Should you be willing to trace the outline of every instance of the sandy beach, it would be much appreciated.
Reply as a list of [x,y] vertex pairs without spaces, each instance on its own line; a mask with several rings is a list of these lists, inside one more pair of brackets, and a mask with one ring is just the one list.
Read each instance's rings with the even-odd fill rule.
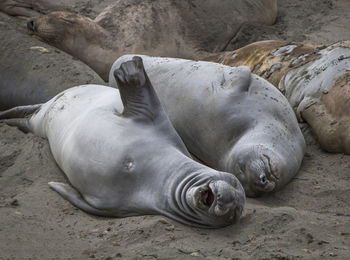
[[[299,173],[284,189],[268,196],[255,199],[248,199],[244,213],[239,223],[225,228],[215,230],[192,228],[161,216],[146,216],[123,218],[105,218],[92,216],[74,207],[47,186],[49,181],[57,181],[66,182],[64,175],[53,160],[47,141],[31,134],[25,134],[15,128],[0,123],[0,259],[193,259],[350,259],[350,155],[332,154],[322,151],[307,125],[301,125],[307,144],[307,151]],[[328,44],[341,40],[350,40],[350,0],[292,0],[278,0],[279,14],[276,23],[271,26],[251,25],[242,27],[240,33],[228,45],[227,50],[231,50],[259,40],[276,39],[324,44]],[[90,10],[77,5],[75,10],[91,16],[96,15],[96,10]],[[25,34],[25,20],[18,19],[16,26]]]

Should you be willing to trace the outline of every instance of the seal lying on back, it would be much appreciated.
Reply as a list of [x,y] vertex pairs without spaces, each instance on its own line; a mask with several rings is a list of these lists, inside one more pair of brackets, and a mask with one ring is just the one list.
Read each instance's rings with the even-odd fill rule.
[[[244,190],[238,180],[229,173],[219,172],[198,163],[191,159],[187,150],[171,124],[162,107],[144,70],[142,61],[138,56],[123,64],[114,73],[118,82],[119,90],[107,87],[92,85],[81,86],[69,89],[56,96],[45,104],[15,108],[1,113],[0,118],[13,118],[5,120],[8,124],[18,126],[48,139],[52,153],[57,163],[67,176],[72,186],[66,184],[51,182],[50,186],[77,207],[89,213],[98,215],[122,217],[146,214],[162,214],[185,224],[202,227],[219,227],[228,225],[234,222],[241,216],[245,200]],[[29,119],[13,117],[23,116],[28,113],[33,113]]]
[[350,154],[350,108],[349,104],[350,96],[350,41],[342,41],[328,46],[316,45],[282,41],[264,41],[251,44],[232,52],[221,53],[211,57],[210,60],[233,66],[245,65],[250,67],[254,73],[265,78],[277,87],[286,96],[300,121],[306,121],[311,127],[320,143],[321,147],[328,152],[334,152]]
[[[304,154],[305,142],[299,127],[294,113],[287,100],[278,90],[265,80],[255,75],[246,67],[231,67],[209,62],[197,62],[189,60],[169,58],[161,58],[142,56],[146,71],[155,87],[158,96],[166,110],[175,128],[191,153],[210,166],[218,170],[233,173],[241,182],[248,196],[256,196],[279,189],[293,178],[298,171]],[[110,83],[113,87],[117,87],[112,71],[119,67],[121,63],[130,60],[133,56],[125,55],[118,59],[113,65],[110,76]]]

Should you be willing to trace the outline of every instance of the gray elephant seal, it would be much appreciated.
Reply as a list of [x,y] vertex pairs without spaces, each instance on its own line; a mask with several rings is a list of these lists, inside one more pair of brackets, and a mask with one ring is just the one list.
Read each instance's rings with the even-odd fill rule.
[[[230,67],[215,63],[169,58],[162,58],[142,56],[146,71],[155,87],[158,96],[175,128],[191,153],[210,166],[218,170],[233,173],[241,182],[248,196],[256,196],[279,189],[293,178],[298,171],[304,154],[305,142],[297,122],[295,115],[286,98],[273,86],[263,79],[251,73],[248,67]],[[114,87],[118,87],[112,72],[122,63],[131,59],[131,55],[124,55],[114,63],[110,75],[110,84]]]
[[[200,164],[191,159],[187,150],[168,119],[143,68],[142,60],[136,56],[132,61],[125,62],[114,73],[120,90],[96,85],[85,85],[66,90],[44,104],[14,108],[0,114],[0,119],[7,118],[6,122],[48,139],[53,156],[70,181],[71,185],[61,183],[49,182],[50,186],[77,207],[91,214],[120,217],[147,214],[162,214],[185,224],[201,227],[219,227],[228,225],[236,221],[241,216],[245,200],[244,190],[238,180],[231,174],[217,171]],[[28,118],[13,118],[22,117],[29,113],[33,114]]]

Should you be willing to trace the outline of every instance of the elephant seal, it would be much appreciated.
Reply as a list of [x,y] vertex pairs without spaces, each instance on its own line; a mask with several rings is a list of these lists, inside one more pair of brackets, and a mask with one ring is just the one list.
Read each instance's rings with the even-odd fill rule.
[[256,23],[267,24],[273,24],[277,15],[277,0],[271,0],[222,0],[219,5],[216,0],[207,0],[179,1],[165,0],[161,1],[121,0],[107,7],[93,20],[84,16],[68,12],[52,12],[47,15],[32,19],[28,23],[28,30],[30,34],[62,50],[83,61],[99,74],[104,80],[108,81],[108,74],[112,64],[120,56],[130,53],[138,53],[150,55],[178,57],[196,59],[207,56],[207,52],[216,52],[224,50],[227,44],[239,30],[242,24]]
[[277,41],[263,41],[251,44],[235,51],[218,54],[209,58],[209,60],[232,66],[238,66],[245,65],[250,67],[254,73],[268,80],[273,84],[286,96],[294,110],[299,120],[307,122],[311,127],[324,151],[350,154],[350,112],[349,114],[350,86],[350,41],[342,41],[328,46],[297,43],[293,42]]
[[[232,173],[239,179],[245,190],[247,196],[253,197],[277,190],[290,181],[296,174],[301,164],[305,149],[305,142],[294,113],[285,97],[278,90],[265,80],[251,73],[248,67],[230,67],[215,63],[171,58],[163,58],[142,56],[144,63],[145,69],[155,87],[158,97],[166,110],[172,123],[191,153],[211,167],[218,170]],[[110,83],[112,87],[119,87],[113,75],[113,71],[126,61],[131,59],[132,55],[125,55],[118,59],[112,67],[110,75]]]
[[[7,118],[6,122],[48,139],[51,151],[57,163],[67,176],[72,186],[63,183],[49,182],[51,187],[74,205],[89,213],[104,216],[122,217],[146,214],[162,214],[185,224],[201,227],[222,227],[233,223],[241,216],[245,200],[244,190],[238,180],[231,174],[217,171],[200,164],[191,159],[189,153],[167,117],[144,70],[140,57],[134,57],[131,61],[121,64],[120,68],[115,70],[114,74],[118,82],[119,90],[107,87],[92,85],[79,86],[65,91],[56,96],[45,104],[14,108],[0,114],[1,119]],[[33,114],[28,118],[13,118],[22,117],[29,113]]]
[[65,53],[54,48],[27,35],[25,30],[18,30],[19,24],[16,18],[0,13],[0,32],[2,36],[0,47],[0,110],[8,109],[15,106],[26,105],[45,102],[62,91],[69,88],[74,85],[87,84],[104,84],[104,81],[91,69],[87,65]]
[[110,4],[114,2],[114,0],[95,1],[83,0],[0,0],[0,11],[12,16],[30,17],[34,17],[47,14],[53,11],[67,11],[80,13],[87,13],[90,15],[98,14],[99,13]]

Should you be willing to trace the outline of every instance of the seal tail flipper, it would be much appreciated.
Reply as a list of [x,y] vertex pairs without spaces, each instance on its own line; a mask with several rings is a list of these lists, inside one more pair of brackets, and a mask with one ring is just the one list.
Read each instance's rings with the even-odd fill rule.
[[116,216],[114,215],[110,212],[105,210],[100,210],[89,205],[82,197],[78,191],[71,186],[70,185],[58,182],[48,182],[49,186],[67,200],[73,205],[78,208],[90,214],[101,216],[108,216],[112,217]]
[[3,111],[0,112],[0,119],[19,118],[23,118],[29,116],[34,113],[40,108],[42,104],[34,104],[36,105],[20,106],[16,107]]
[[35,104],[37,105],[32,105],[15,107],[5,111],[1,111],[0,114],[0,120],[1,120],[5,123],[10,126],[15,126],[19,128],[22,131],[26,133],[28,132],[32,132],[32,130],[29,124],[29,117],[39,109],[40,109],[41,105],[42,104]]
[[121,64],[120,68],[115,70],[114,74],[121,96],[124,107],[123,116],[132,117],[142,119],[147,119],[154,121],[157,117],[163,113],[160,102],[147,75],[141,58],[136,56],[130,61],[128,61]]
[[15,118],[11,119],[5,119],[1,121],[3,122],[10,126],[14,126],[18,128],[20,130],[25,133],[32,132],[32,130],[29,124],[29,120],[26,118]]

